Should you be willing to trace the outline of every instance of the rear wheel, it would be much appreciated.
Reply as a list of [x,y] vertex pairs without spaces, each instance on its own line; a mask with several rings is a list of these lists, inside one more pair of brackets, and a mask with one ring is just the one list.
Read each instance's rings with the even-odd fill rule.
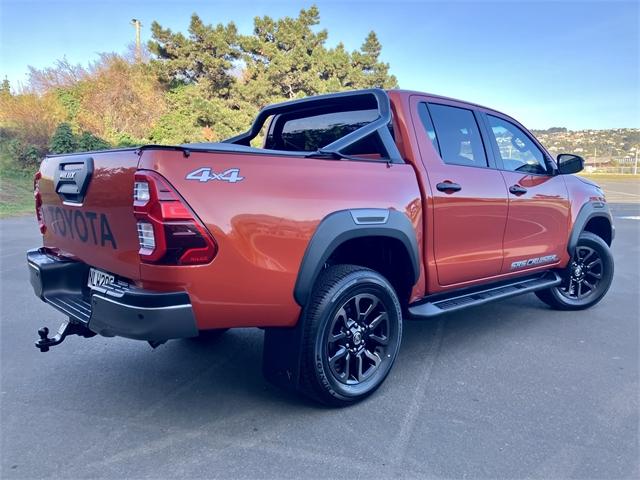
[[325,404],[340,406],[352,404],[368,396],[380,386],[390,371],[398,352],[402,334],[402,318],[400,306],[396,293],[387,280],[377,272],[353,265],[330,266],[317,282],[311,299],[303,314],[304,329],[302,342],[301,388],[302,393]]
[[609,247],[603,239],[589,232],[583,232],[579,238],[574,255],[566,268],[562,273],[562,283],[558,286],[536,292],[537,297],[552,307],[561,310],[579,310],[588,308],[599,302],[607,292],[613,279],[614,263]]

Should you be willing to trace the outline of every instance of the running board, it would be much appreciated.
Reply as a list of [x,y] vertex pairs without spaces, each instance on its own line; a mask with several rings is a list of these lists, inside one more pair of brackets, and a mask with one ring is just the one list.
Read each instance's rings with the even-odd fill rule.
[[448,295],[444,294],[435,295],[410,306],[408,310],[411,319],[420,319],[434,317],[438,315],[488,303],[493,301],[507,298],[559,285],[562,280],[556,272],[548,272],[541,276],[521,278],[517,280],[508,282],[501,282],[491,287],[477,287],[473,289],[466,289],[467,293],[453,292]]

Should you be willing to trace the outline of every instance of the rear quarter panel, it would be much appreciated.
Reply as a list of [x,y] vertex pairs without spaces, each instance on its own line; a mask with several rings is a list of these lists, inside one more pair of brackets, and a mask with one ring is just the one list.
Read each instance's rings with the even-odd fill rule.
[[[334,211],[357,208],[388,208],[404,212],[414,225],[419,246],[422,242],[421,199],[413,166],[406,164],[389,166],[385,163],[311,159],[296,157],[203,152],[193,151],[187,158],[179,151],[148,150],[142,153],[140,168],[158,171],[177,189],[212,234],[219,248],[216,258],[209,265],[178,268],[143,264],[141,268],[141,282],[143,287],[161,290],[175,289],[177,284],[187,290],[191,298],[200,329],[231,327],[272,326],[293,326],[297,321],[301,310],[292,296],[301,261],[308,243],[321,220]],[[233,183],[218,180],[203,182],[185,179],[189,173],[204,167],[219,173],[231,168],[239,168],[243,180]]]

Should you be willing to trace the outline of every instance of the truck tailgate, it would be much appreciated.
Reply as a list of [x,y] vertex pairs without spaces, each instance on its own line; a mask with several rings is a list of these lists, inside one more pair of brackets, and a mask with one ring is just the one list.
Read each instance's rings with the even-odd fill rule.
[[134,176],[139,160],[138,153],[132,149],[47,157],[41,164],[39,186],[42,202],[42,215],[46,229],[44,233],[44,246],[57,250],[60,254],[80,260],[90,265],[132,280],[138,280],[140,275],[139,247],[135,219],[133,212],[133,198]]

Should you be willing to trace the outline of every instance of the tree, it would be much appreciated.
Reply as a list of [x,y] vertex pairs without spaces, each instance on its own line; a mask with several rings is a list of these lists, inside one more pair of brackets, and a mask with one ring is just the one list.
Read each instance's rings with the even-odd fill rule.
[[107,149],[111,148],[110,144],[104,140],[90,133],[84,130],[76,140],[77,151],[95,151]]
[[0,86],[0,96],[11,96],[11,88],[9,80],[5,77]]
[[317,93],[323,90],[321,73],[325,64],[327,51],[324,45],[328,35],[326,29],[315,32],[311,28],[319,24],[319,10],[313,6],[306,10],[302,9],[297,18],[286,17],[276,20],[267,16],[255,18],[253,35],[241,38],[241,46],[246,67],[243,77],[245,88],[241,88],[241,95],[251,102],[260,105],[284,98],[294,98]]
[[152,39],[148,45],[151,52],[156,56],[157,60],[154,64],[157,68],[160,76],[165,82],[176,84],[189,84],[198,83],[205,86],[208,95],[226,98],[230,96],[232,86],[235,80],[232,74],[234,62],[241,57],[237,44],[238,35],[236,27],[232,22],[226,25],[219,24],[214,27],[206,24],[194,13],[191,18],[187,37],[180,33],[173,33],[170,29],[164,28],[157,22],[151,23]]
[[381,62],[379,58],[382,48],[375,32],[371,31],[365,40],[359,51],[354,51],[352,56],[353,60],[354,84],[359,88],[369,88],[373,87],[388,88],[397,88],[397,80],[395,76],[389,74],[389,64]]
[[8,139],[16,139],[25,145],[33,146],[40,152],[46,152],[49,141],[58,124],[65,119],[64,111],[54,94],[48,93],[40,95],[24,92],[10,95],[0,95],[0,126],[5,132]]
[[38,93],[42,93],[53,90],[57,88],[66,88],[75,85],[88,76],[89,72],[85,68],[80,65],[74,65],[69,62],[65,56],[60,60],[56,60],[54,67],[48,67],[43,69],[39,69],[29,66],[29,90]]
[[134,143],[144,143],[150,132],[166,108],[165,93],[152,68],[146,64],[133,64],[118,55],[103,55],[100,61],[91,66],[91,78],[81,82],[68,100],[68,105],[77,109],[75,121],[79,129],[88,131],[116,145],[124,139],[135,139]]
[[374,87],[391,88],[397,86],[396,78],[388,74],[389,65],[379,61],[381,46],[374,32],[370,33],[359,51],[349,53],[340,42],[334,49],[325,46],[329,33],[325,30],[314,31],[320,20],[319,9],[313,6],[308,9],[302,9],[297,18],[286,17],[276,20],[269,17],[255,18],[253,35],[239,38],[245,67],[237,88],[239,98],[259,107],[276,101],[341,90]]
[[218,141],[239,133],[247,128],[257,110],[248,104],[242,109],[233,109],[227,100],[218,98],[208,98],[201,90],[202,86],[194,84],[192,85],[181,85],[168,92],[166,113],[160,117],[153,129],[150,136],[153,143],[163,143],[178,144],[202,141]]
[[64,153],[77,150],[96,150],[115,145],[136,145],[149,142],[178,144],[199,141],[218,141],[246,130],[259,108],[271,103],[293,98],[348,89],[376,87],[391,88],[397,86],[396,78],[389,73],[389,65],[380,60],[382,46],[374,32],[369,33],[359,49],[349,52],[341,42],[334,47],[327,47],[328,31],[320,28],[320,14],[317,6],[311,6],[294,17],[273,18],[268,16],[254,18],[253,32],[241,36],[233,23],[211,25],[193,13],[187,32],[174,32],[156,22],[152,23],[152,38],[139,63],[132,54],[101,54],[97,61],[85,66],[71,64],[66,57],[43,69],[30,68],[28,87],[15,91],[6,79],[0,83],[0,151],[10,153],[21,165],[31,164],[47,152]]
[[70,153],[75,152],[77,148],[77,143],[71,127],[68,123],[64,122],[57,127],[51,139],[49,147],[50,152],[55,154]]
[[197,85],[205,100],[221,99],[232,112],[247,108],[252,110],[277,101],[339,90],[374,87],[391,88],[397,86],[396,78],[388,73],[389,65],[379,60],[381,44],[373,31],[368,35],[360,50],[351,53],[341,44],[334,48],[326,48],[328,33],[326,29],[316,29],[320,22],[320,14],[316,6],[300,10],[297,17],[272,18],[268,16],[255,18],[252,35],[239,35],[234,24],[212,26],[204,23],[195,13],[192,17],[187,36],[164,28],[155,21],[152,25],[153,38],[149,43],[150,50],[155,56],[153,63],[160,76],[172,89],[179,85]]

